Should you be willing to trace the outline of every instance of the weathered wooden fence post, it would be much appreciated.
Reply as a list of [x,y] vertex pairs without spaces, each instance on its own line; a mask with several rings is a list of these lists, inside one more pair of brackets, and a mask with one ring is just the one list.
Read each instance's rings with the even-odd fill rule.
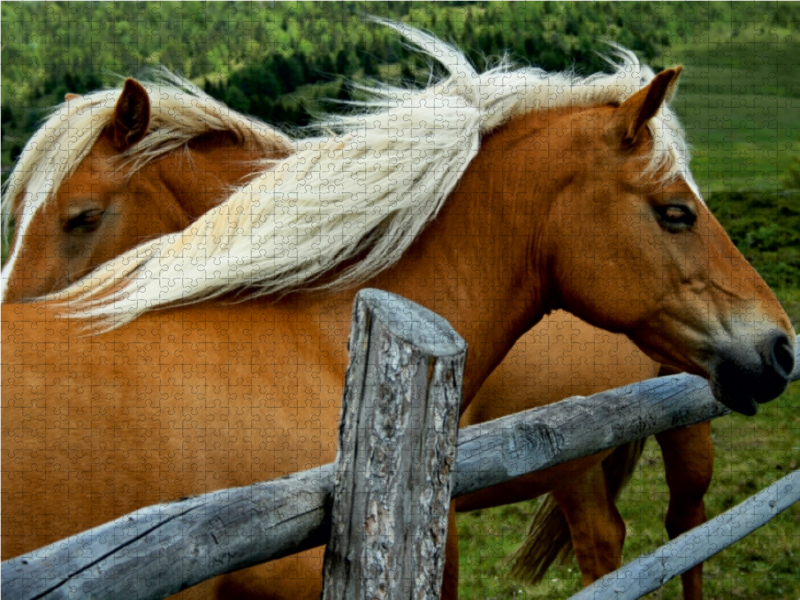
[[351,600],[372,598],[438,600],[441,589],[448,516],[466,350],[466,344],[442,317],[403,298],[379,290],[363,290],[355,297],[350,338],[350,362],[346,377],[340,428],[339,452],[335,468],[332,532],[325,555],[323,600]]

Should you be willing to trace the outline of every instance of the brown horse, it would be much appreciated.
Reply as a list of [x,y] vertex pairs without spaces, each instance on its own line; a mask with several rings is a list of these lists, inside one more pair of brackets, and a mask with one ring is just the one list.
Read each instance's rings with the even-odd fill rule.
[[[48,146],[38,138],[69,121],[72,127],[105,127],[96,110],[109,99],[108,91],[86,97],[68,94],[67,103],[33,139],[11,179],[17,220],[26,225],[17,229],[12,257],[3,273],[5,301],[17,301],[60,290],[104,262],[153,237],[179,231],[225,199],[231,187],[254,177],[268,159],[278,159],[294,151],[293,143],[267,126],[227,110],[186,81],[164,72],[169,85],[152,85],[150,93],[130,79],[123,90],[113,91],[119,98],[110,122],[129,122],[136,110],[151,117],[148,126],[117,140],[109,129],[59,186],[32,207],[27,207],[23,199],[32,186],[24,174],[37,172],[36,164],[46,159]],[[655,376],[659,367],[624,336],[599,330],[562,311],[555,311],[524,335],[485,383],[462,418],[463,427],[576,395],[588,395]],[[548,502],[535,522],[518,572],[536,581],[556,556],[574,545],[586,584],[620,566],[625,529],[614,502],[637,460],[641,444],[624,447],[587,471],[577,470],[571,480],[542,483],[541,476],[524,477],[500,489],[461,498],[456,505],[462,511],[537,497],[551,488],[558,503]],[[666,473],[672,489],[668,525],[672,537],[705,522],[703,497],[709,485],[713,466],[713,450],[708,423],[658,436],[670,467]],[[175,125],[169,115],[182,114],[174,105],[159,103],[151,107],[150,96],[200,100],[211,114],[226,114],[228,119],[198,121],[202,127],[182,146],[155,156],[127,182],[109,159],[121,151],[123,156],[146,136],[163,142]],[[684,575],[688,599],[701,596],[700,566]],[[141,188],[150,181],[162,181],[165,189]],[[93,107],[93,122],[81,122],[89,107]],[[688,515],[675,525],[675,515]],[[186,140],[189,131],[179,133]]]
[[[9,501],[7,531],[19,531],[26,507],[23,492],[37,504],[70,491],[68,518],[38,519],[45,542],[102,521],[130,506],[274,476],[332,459],[344,350],[342,331],[347,325],[352,292],[287,293],[320,276],[319,283],[336,283],[357,271],[363,282],[399,292],[445,315],[472,346],[464,399],[467,404],[520,335],[551,309],[563,307],[598,325],[627,334],[656,359],[711,378],[716,397],[747,413],[785,388],[794,335],[776,299],[738,253],[705,208],[680,164],[681,139],[670,130],[664,102],[679,71],[665,71],[639,92],[620,90],[595,79],[579,84],[561,104],[530,112],[526,89],[506,92],[515,102],[495,102],[501,94],[481,95],[495,74],[473,75],[458,62],[448,65],[460,74],[445,85],[420,93],[449,100],[466,121],[461,130],[478,157],[452,152],[458,166],[471,162],[454,193],[434,152],[431,179],[415,178],[428,213],[403,212],[408,191],[369,189],[387,200],[379,219],[352,212],[366,231],[341,235],[352,219],[327,220],[341,234],[335,240],[315,222],[304,232],[327,251],[288,270],[273,249],[268,252],[275,277],[250,260],[276,239],[264,240],[248,258],[232,251],[227,263],[196,237],[209,230],[224,251],[238,249],[231,238],[247,223],[254,236],[263,223],[275,232],[274,222],[241,202],[256,195],[252,184],[223,203],[225,228],[202,216],[191,232],[144,247],[145,262],[133,266],[129,252],[105,271],[106,280],[89,279],[56,299],[96,300],[88,307],[95,317],[133,320],[139,309],[120,300],[137,300],[117,275],[167,273],[158,280],[163,298],[146,297],[147,305],[202,298],[194,251],[201,250],[222,275],[245,275],[232,288],[266,279],[265,290],[287,292],[283,299],[230,306],[201,305],[147,316],[115,332],[75,341],[81,323],[54,320],[57,313],[35,305],[5,307],[6,422],[11,421],[6,452],[26,462],[18,474],[30,484]],[[349,145],[362,134],[388,152],[402,152],[384,139],[371,140],[369,130],[334,140],[317,140],[255,181],[272,195],[272,213],[291,225],[307,221],[309,200],[278,203],[305,188],[313,190],[317,214],[332,201],[320,196],[319,180],[349,173],[336,158],[369,167],[368,155]],[[100,491],[110,483],[86,479],[99,456],[116,456],[101,439],[87,447],[56,442],[48,459],[36,448],[36,435],[19,437],[31,418],[85,424],[94,401],[102,421],[116,433],[128,470],[105,462],[99,466],[119,475],[120,504],[109,506]],[[152,453],[162,451],[162,461],[176,460],[180,449],[205,461],[213,481],[194,470],[159,479]],[[394,134],[423,123],[402,104],[368,118],[404,124]],[[218,424],[171,437],[157,431],[177,426],[174,409],[181,406],[187,420]],[[36,400],[37,381],[50,387],[48,396],[75,387],[59,409]],[[190,366],[179,344],[191,331],[203,364]],[[542,84],[540,73],[524,70],[491,81],[496,89],[514,79]],[[136,138],[135,118],[110,128],[110,141]],[[183,261],[186,295],[171,296],[175,257]],[[4,535],[4,556],[44,542]],[[62,477],[36,460],[55,460],[57,466],[76,464],[77,481]],[[637,277],[605,276],[586,282],[595,262]],[[252,428],[260,421],[270,449],[254,455]],[[97,381],[118,385],[112,407]],[[63,370],[62,343],[80,366]],[[248,420],[229,430],[227,424],[246,408]],[[103,357],[111,340],[118,340],[112,365]],[[142,384],[158,395],[158,402],[144,399]],[[225,435],[217,442],[204,439],[208,429]],[[477,135],[495,127],[478,151]],[[142,277],[130,279],[148,295],[148,285]],[[231,393],[224,408],[211,396]],[[302,405],[292,394],[311,396],[310,405]],[[392,185],[402,184],[404,178],[393,172]],[[299,423],[319,430],[311,437]],[[342,252],[341,237],[354,252]],[[423,45],[435,43],[412,33]],[[149,354],[137,354],[140,341]],[[408,103],[420,99],[407,92]]]
[[[141,102],[142,87],[132,81],[126,84],[127,93],[119,95],[119,115],[139,118],[146,123],[145,128],[119,134],[120,127],[98,135],[113,119],[114,104],[108,105],[107,90],[84,96],[67,94],[66,101],[30,139],[11,175],[4,198],[5,233],[10,232],[8,218],[13,215],[16,221],[15,237],[2,272],[4,302],[18,301],[61,290],[103,263],[151,238],[184,229],[227,196],[231,188],[263,167],[264,160],[279,159],[295,151],[290,139],[275,129],[217,103],[192,84],[163,70],[158,73],[162,82],[151,89],[158,102]],[[132,182],[122,178],[117,166],[132,160],[135,164]],[[193,103],[199,103],[198,110],[185,109]]]

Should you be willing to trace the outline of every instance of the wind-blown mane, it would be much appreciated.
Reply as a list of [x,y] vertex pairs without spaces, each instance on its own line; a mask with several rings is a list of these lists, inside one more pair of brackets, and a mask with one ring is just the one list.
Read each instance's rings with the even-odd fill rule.
[[[401,24],[379,21],[395,29],[448,69],[449,77],[422,90],[387,87],[364,88],[371,98],[362,104],[362,112],[319,123],[327,135],[296,141],[296,152],[259,175],[183,231],[150,241],[116,258],[62,292],[44,298],[51,301],[70,302],[74,316],[98,319],[101,327],[117,327],[154,308],[177,303],[199,301],[246,288],[250,295],[281,293],[308,287],[321,276],[359,254],[364,257],[323,286],[336,289],[361,282],[394,264],[437,213],[480,148],[480,135],[528,111],[567,106],[590,106],[624,101],[651,81],[654,73],[627,50],[616,47],[614,71],[581,78],[569,73],[549,74],[538,68],[514,69],[505,62],[482,74],[477,73],[462,52],[432,36]],[[688,150],[675,114],[666,106],[647,124],[653,137],[653,149],[647,172],[665,171],[668,177],[688,174]]]
[[[18,202],[22,202],[22,219],[16,226],[24,233],[28,221],[74,171],[89,152],[113,117],[114,109],[123,88],[98,91],[73,98],[56,107],[50,116],[28,141],[6,184],[3,196],[3,233],[7,240],[11,232],[10,221]],[[292,140],[281,132],[253,118],[240,114],[214,99],[189,81],[162,68],[153,71],[153,81],[142,81],[151,99],[151,119],[147,137],[119,156],[121,164],[132,162],[131,175],[148,163],[180,147],[201,134],[217,131],[232,132],[240,142],[247,142],[266,152],[294,149]]]

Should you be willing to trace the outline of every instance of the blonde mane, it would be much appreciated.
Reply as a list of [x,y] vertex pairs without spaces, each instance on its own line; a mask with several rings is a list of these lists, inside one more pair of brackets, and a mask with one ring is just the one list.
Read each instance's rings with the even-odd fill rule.
[[[622,102],[646,85],[655,75],[629,51],[616,47],[614,71],[581,78],[569,73],[549,74],[538,68],[513,69],[505,62],[479,75],[462,52],[432,36],[401,24],[379,21],[395,29],[447,69],[450,77],[423,90],[388,87],[362,88],[371,95],[362,112],[320,123],[331,134],[295,142],[296,152],[264,172],[180,233],[166,235],[126,252],[67,289],[43,299],[70,303],[73,316],[95,320],[103,328],[117,327],[154,308],[207,299],[245,288],[252,295],[282,293],[306,287],[345,261],[363,252],[363,258],[337,275],[325,288],[340,288],[361,282],[394,264],[437,213],[480,148],[481,135],[517,116],[535,110],[569,106],[589,106]],[[647,172],[666,171],[668,177],[688,176],[688,150],[676,115],[665,105],[648,124],[654,142]]]
[[[8,241],[11,231],[11,220],[18,202],[22,203],[20,207],[21,219],[16,228],[23,234],[33,216],[51,198],[62,182],[70,176],[89,152],[113,117],[114,109],[123,88],[114,88],[75,97],[54,108],[53,112],[27,143],[6,184],[2,200],[3,234]],[[151,119],[147,136],[140,142],[118,157],[121,164],[132,162],[131,175],[147,164],[182,146],[199,135],[216,131],[232,132],[239,142],[252,144],[266,153],[277,150],[294,150],[293,141],[281,132],[253,118],[240,114],[215,100],[189,81],[162,68],[154,71],[153,81],[142,81],[151,99]]]

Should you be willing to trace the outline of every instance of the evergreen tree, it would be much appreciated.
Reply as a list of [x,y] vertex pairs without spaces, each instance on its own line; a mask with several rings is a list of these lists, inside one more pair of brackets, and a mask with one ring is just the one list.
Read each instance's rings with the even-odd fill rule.
[[341,75],[348,76],[352,74],[350,53],[347,49],[343,49],[338,52],[336,60],[336,73]]
[[375,77],[379,75],[379,72],[375,63],[375,59],[372,54],[367,52],[363,56],[363,68],[365,77]]
[[785,188],[792,189],[800,189],[800,156],[795,155],[792,159],[784,176],[782,181]]
[[229,86],[224,101],[229,107],[237,111],[248,115],[250,111],[250,101],[243,91],[234,86]]
[[347,102],[352,100],[351,88],[347,83],[343,81],[340,86],[337,94],[336,95],[336,100]]

